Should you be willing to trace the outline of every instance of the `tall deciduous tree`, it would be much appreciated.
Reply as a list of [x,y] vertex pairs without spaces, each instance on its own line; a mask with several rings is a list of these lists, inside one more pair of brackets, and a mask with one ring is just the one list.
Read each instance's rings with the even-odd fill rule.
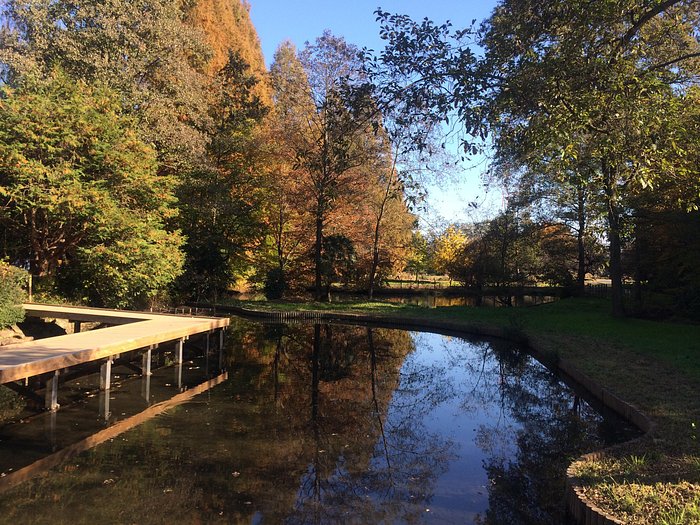
[[322,299],[322,252],[325,227],[331,212],[340,200],[346,199],[353,186],[353,170],[363,164],[368,156],[368,151],[377,144],[371,134],[370,116],[374,110],[363,91],[350,89],[360,81],[360,63],[357,49],[327,32],[312,44],[308,44],[298,58],[292,56],[292,49],[288,46],[279,50],[273,72],[273,82],[278,100],[284,101],[291,129],[285,135],[286,145],[293,154],[296,167],[308,194],[315,225],[314,260],[314,286],[317,299]]
[[[532,212],[534,221],[538,222],[543,229],[556,233],[557,240],[563,242],[564,231],[568,230],[576,245],[576,263],[572,268],[578,293],[583,293],[586,273],[599,269],[600,243],[599,238],[603,236],[604,210],[601,191],[596,186],[590,172],[596,168],[589,165],[589,159],[581,158],[581,162],[569,169],[562,169],[556,162],[542,161],[524,165],[516,153],[515,158],[509,157],[511,151],[503,149],[496,155],[495,174],[500,183],[509,189],[509,200]],[[568,283],[571,279],[565,279],[564,273],[559,272],[561,277],[556,282]],[[566,262],[562,268],[570,266]]]
[[588,174],[605,196],[614,315],[623,314],[621,243],[625,206],[630,193],[654,186],[660,178],[680,176],[684,166],[678,161],[691,146],[675,139],[679,131],[676,127],[685,108],[681,101],[683,88],[697,79],[697,58],[700,54],[700,46],[693,36],[698,26],[700,14],[693,2],[679,1],[634,2],[599,2],[593,10],[587,2],[554,2],[546,4],[506,1],[496,9],[485,27],[486,68],[497,80],[490,116],[498,148],[510,148],[517,143],[524,163],[547,161],[561,167],[560,173],[578,168],[584,156],[593,168]]
[[180,232],[166,230],[164,224],[175,216],[172,177],[157,174],[155,150],[138,139],[131,118],[123,116],[118,97],[107,88],[94,88],[81,81],[74,81],[59,70],[54,70],[45,81],[28,78],[16,89],[3,86],[0,98],[0,220],[6,236],[5,254],[15,261],[27,263],[34,275],[56,275],[59,271],[85,278],[75,283],[73,291],[105,305],[123,306],[141,303],[167,286],[180,271],[182,264]]
[[[396,77],[410,80],[406,96],[417,108],[432,108],[446,116],[455,109],[469,135],[480,136],[488,129],[494,133],[496,149],[517,149],[522,164],[549,162],[561,168],[547,173],[563,173],[578,167],[584,156],[594,166],[592,182],[605,197],[613,295],[613,314],[623,314],[621,248],[624,214],[630,194],[657,186],[662,179],[688,182],[678,193],[681,204],[688,206],[697,199],[697,177],[688,176],[688,171],[697,174],[697,167],[690,167],[685,160],[693,151],[692,143],[682,139],[684,114],[691,110],[686,101],[689,87],[697,82],[700,48],[697,39],[700,15],[694,0],[604,0],[594,5],[584,0],[547,2],[503,0],[482,28],[479,42],[487,49],[485,59],[476,61],[463,40],[471,30],[452,31],[449,24],[438,26],[427,20],[419,24],[401,16],[378,12],[389,47],[377,59]],[[394,80],[386,84],[393,95],[402,96]],[[416,59],[429,56],[431,60]]]
[[237,53],[231,52],[228,62],[218,75],[214,84],[217,89],[216,103],[211,108],[211,117],[214,124],[214,132],[207,150],[207,163],[187,174],[178,190],[182,210],[179,224],[188,238],[186,270],[179,287],[193,298],[214,298],[247,271],[250,261],[249,253],[261,236],[263,226],[262,211],[266,197],[262,165],[263,158],[259,125],[269,110],[257,94],[258,78],[251,73],[248,65]]
[[270,143],[275,145],[269,155],[268,200],[265,207],[265,220],[269,234],[262,251],[260,264],[266,274],[284,288],[301,281],[300,276],[307,272],[309,265],[307,260],[308,248],[314,241],[313,216],[309,205],[311,198],[308,188],[307,177],[297,160],[297,148],[303,144],[303,135],[314,111],[314,105],[309,92],[307,76],[294,45],[289,42],[283,42],[276,51],[269,76],[272,93],[273,105],[266,127]]
[[444,177],[450,169],[446,162],[445,148],[439,148],[434,121],[414,112],[407,104],[394,101],[386,106],[387,113],[382,113],[376,136],[378,143],[377,154],[371,169],[374,173],[369,177],[373,188],[368,191],[368,203],[372,220],[372,243],[369,276],[368,297],[372,299],[377,278],[380,270],[394,262],[382,256],[382,251],[387,252],[386,248],[393,244],[394,254],[399,243],[406,249],[410,243],[410,236],[415,218],[410,213],[408,208],[417,204],[423,194],[423,174],[428,173],[441,173]]
[[410,247],[412,230],[415,225],[416,218],[409,210],[405,202],[406,194],[394,158],[389,166],[384,165],[369,177],[371,186],[366,197],[366,205],[370,221],[370,256],[368,276],[368,298],[372,299],[376,288],[382,277],[386,278],[390,272],[401,271],[405,265]]
[[204,153],[207,140],[208,116],[208,78],[202,73],[209,57],[209,50],[202,42],[202,34],[185,24],[188,2],[164,0],[109,1],[87,0],[70,1],[58,0],[10,0],[5,3],[2,15],[6,22],[0,34],[0,61],[3,65],[3,80],[11,84],[27,74],[46,76],[57,65],[72,77],[91,83],[105,84],[119,93],[125,111],[135,116],[141,138],[155,145],[158,152],[161,170],[175,171],[196,160]]
[[454,224],[449,226],[434,239],[433,244],[433,262],[435,270],[441,273],[448,275],[452,278],[455,274],[454,269],[459,263],[459,254],[467,244],[469,239],[465,231],[459,226]]

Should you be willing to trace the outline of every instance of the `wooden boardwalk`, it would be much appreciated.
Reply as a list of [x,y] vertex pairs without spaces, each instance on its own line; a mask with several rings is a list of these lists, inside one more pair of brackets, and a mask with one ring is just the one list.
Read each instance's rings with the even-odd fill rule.
[[[111,358],[120,354],[141,349],[147,349],[169,341],[179,341],[180,360],[183,341],[193,335],[212,332],[226,327],[229,323],[229,318],[197,317],[140,312],[32,304],[24,304],[27,316],[66,319],[75,322],[100,322],[114,326],[99,329],[4,346],[0,348],[0,384],[16,381],[51,372],[55,372],[76,365],[104,359],[111,363]],[[109,384],[107,375],[107,389]]]

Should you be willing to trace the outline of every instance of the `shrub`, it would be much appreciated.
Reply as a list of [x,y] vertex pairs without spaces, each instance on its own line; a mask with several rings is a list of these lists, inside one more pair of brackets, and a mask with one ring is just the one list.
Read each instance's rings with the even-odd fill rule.
[[23,286],[27,278],[27,274],[25,271],[0,261],[0,328],[5,328],[14,324],[20,321],[24,318],[24,313],[21,304],[24,299],[24,293]]
[[267,299],[281,299],[287,287],[284,271],[278,268],[273,268],[267,272],[264,284],[264,293]]

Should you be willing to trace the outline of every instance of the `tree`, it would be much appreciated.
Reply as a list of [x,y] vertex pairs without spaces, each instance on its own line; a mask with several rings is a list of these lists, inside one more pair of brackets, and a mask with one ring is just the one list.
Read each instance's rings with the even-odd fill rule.
[[377,174],[378,190],[376,193],[376,198],[372,199],[374,218],[368,288],[368,298],[372,301],[374,292],[376,278],[380,263],[380,245],[383,222],[391,201],[403,198],[403,189],[398,178],[397,161],[397,157],[398,151],[394,152],[389,151],[388,159],[382,158],[387,165],[379,165],[376,170]]
[[681,103],[683,87],[693,82],[700,47],[692,36],[698,24],[698,14],[691,2],[676,1],[643,3],[633,2],[601,2],[593,11],[586,2],[555,2],[544,6],[534,3],[505,1],[484,26],[484,44],[487,50],[485,67],[497,80],[488,114],[498,149],[519,149],[522,163],[546,162],[560,167],[559,173],[578,168],[583,157],[593,169],[583,174],[603,193],[606,211],[614,315],[623,314],[622,288],[621,239],[626,203],[633,192],[654,186],[660,178],[682,177],[685,163],[679,162],[691,144],[676,141],[677,125],[686,106]]
[[210,108],[214,129],[207,150],[207,163],[186,174],[177,192],[182,209],[179,224],[188,239],[186,246],[186,270],[178,286],[187,295],[199,299],[203,297],[214,298],[249,269],[250,261],[249,251],[255,246],[263,231],[262,211],[266,197],[263,170],[264,156],[260,126],[269,110],[256,93],[258,79],[250,72],[249,67],[238,54],[231,51],[228,62],[218,75],[213,84],[217,89],[216,103]]
[[179,171],[183,166],[200,159],[207,141],[208,115],[208,80],[203,71],[209,58],[209,51],[202,42],[202,35],[184,22],[189,3],[180,1],[154,0],[116,1],[80,0],[76,2],[60,0],[10,0],[5,3],[2,15],[6,22],[0,35],[0,60],[3,64],[3,80],[12,85],[28,74],[45,78],[57,65],[74,79],[106,85],[119,93],[123,109],[136,117],[140,137],[147,143],[155,145],[158,152],[161,171]]
[[416,217],[410,210],[406,202],[407,196],[395,167],[388,170],[380,170],[368,176],[371,185],[365,197],[369,230],[361,241],[368,246],[369,260],[365,267],[370,267],[364,274],[368,276],[368,294],[371,299],[377,285],[391,275],[404,269],[409,255],[412,231],[416,223]]
[[[560,171],[556,163],[542,163],[523,166],[517,158],[509,158],[510,151],[502,150],[497,153],[493,168],[497,179],[508,188],[509,202],[528,210],[540,231],[536,237],[545,259],[541,272],[544,280],[569,286],[573,284],[568,274],[571,270],[576,276],[577,293],[583,293],[586,273],[600,269],[600,239],[604,234],[603,222],[604,208],[600,193],[595,187],[587,171],[592,169],[584,158],[575,169]],[[571,243],[575,239],[576,251],[571,252]]]
[[284,103],[290,129],[284,136],[286,146],[294,155],[295,167],[303,178],[304,189],[309,197],[310,210],[315,224],[314,260],[314,286],[316,298],[322,299],[322,248],[325,228],[329,215],[340,200],[347,199],[353,185],[353,170],[363,164],[375,142],[369,132],[372,107],[365,93],[350,88],[360,81],[360,64],[356,48],[346,43],[343,39],[326,32],[312,44],[308,44],[297,60],[292,54],[293,49],[287,46],[279,50],[276,61],[279,65],[273,67],[273,85],[276,91],[276,98]]
[[[275,196],[269,210],[269,221],[275,233],[270,240],[271,259],[277,267],[274,275],[287,272],[287,266],[297,276],[304,270],[303,249],[311,236],[316,248],[320,225],[321,237],[331,234],[340,234],[352,240],[357,252],[357,279],[373,288],[378,276],[401,264],[413,220],[404,203],[404,185],[400,179],[389,136],[380,118],[380,111],[367,94],[356,49],[326,33],[314,46],[309,45],[298,57],[292,44],[283,43],[277,51],[271,70],[274,105],[272,119],[273,137],[279,142],[272,192]],[[312,267],[318,267],[315,255]]]
[[268,158],[267,194],[268,198],[264,210],[264,219],[268,235],[266,241],[259,249],[258,263],[265,276],[270,275],[282,280],[285,287],[298,284],[310,265],[308,259],[308,248],[314,240],[313,217],[309,204],[312,198],[308,191],[307,176],[297,162],[296,145],[301,144],[300,135],[307,125],[314,106],[308,91],[308,80],[294,45],[289,42],[283,42],[276,51],[270,71],[270,83],[272,90],[273,105],[266,129],[270,143],[275,145]]
[[355,268],[356,260],[356,254],[354,246],[351,240],[343,235],[339,234],[333,234],[324,238],[321,257],[321,272],[327,301],[331,302],[331,286],[338,278],[346,283],[352,280]]
[[[87,294],[103,305],[122,306],[137,304],[162,289],[179,273],[182,263],[180,249],[182,239],[178,231],[168,230],[164,224],[176,215],[172,177],[157,174],[155,151],[137,138],[132,119],[123,115],[118,97],[107,88],[90,86],[81,81],[75,81],[58,69],[45,80],[27,78],[17,90],[4,85],[0,100],[0,221],[6,233],[5,256],[28,266],[33,275],[81,274],[90,278],[70,286],[76,295]],[[120,270],[101,270],[97,260]]]
[[459,263],[459,257],[461,252],[469,240],[464,230],[456,225],[450,225],[438,236],[434,239],[433,246],[433,264],[435,271],[448,275],[452,278],[455,276],[455,269]]
[[405,104],[395,102],[384,106],[378,124],[377,138],[379,142],[377,164],[373,169],[376,188],[369,191],[369,205],[373,219],[372,232],[372,257],[369,275],[369,298],[372,298],[377,274],[380,268],[380,261],[384,266],[388,261],[381,261],[380,255],[382,244],[400,243],[404,252],[409,242],[409,235],[416,219],[409,210],[417,205],[424,195],[424,175],[438,173],[444,176],[450,171],[443,143],[439,145],[436,123],[420,114],[416,114]]
[[415,274],[416,281],[418,281],[419,273],[427,271],[429,263],[428,242],[420,231],[413,231],[409,245],[409,253],[405,269],[407,271]]
[[184,241],[178,232],[171,232],[164,229],[162,224],[138,216],[130,217],[115,212],[109,216],[111,231],[102,238],[101,242],[77,247],[68,263],[60,267],[57,273],[58,286],[66,296],[96,306],[119,308],[141,308],[152,306],[152,302],[168,291],[171,284],[182,272],[184,258],[180,247]]
[[[449,23],[439,27],[427,20],[417,24],[406,17],[377,12],[388,47],[376,61],[396,77],[411,81],[405,98],[418,108],[432,110],[446,119],[455,110],[466,132],[465,151],[474,151],[473,142],[490,130],[497,151],[517,151],[519,161],[526,165],[549,163],[561,169],[547,171],[562,174],[578,168],[583,157],[593,166],[591,183],[605,196],[614,315],[623,314],[622,294],[621,238],[628,197],[638,191],[650,191],[661,179],[688,182],[678,194],[684,206],[697,199],[697,177],[687,177],[688,170],[698,173],[684,161],[692,151],[691,141],[681,140],[685,113],[696,111],[687,103],[688,87],[697,82],[700,50],[696,37],[700,13],[692,0],[638,2],[634,0],[597,2],[594,10],[588,1],[533,2],[504,0],[481,29],[479,41],[487,52],[483,60],[475,60],[464,40],[474,34],[471,28],[453,32]],[[401,98],[402,94],[392,79],[384,90]]]

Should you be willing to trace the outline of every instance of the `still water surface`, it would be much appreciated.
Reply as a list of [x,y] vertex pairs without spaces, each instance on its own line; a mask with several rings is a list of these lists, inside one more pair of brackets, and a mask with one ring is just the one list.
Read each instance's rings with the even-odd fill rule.
[[[358,326],[324,325],[268,325],[235,320],[222,363],[229,371],[228,381],[77,456],[67,458],[37,478],[0,492],[0,523],[291,523],[485,523],[496,524],[563,523],[563,473],[570,460],[582,453],[630,436],[619,421],[601,416],[545,368],[512,343]],[[138,402],[128,401],[130,388],[143,394],[143,379],[134,376],[113,393],[110,417],[105,420],[104,408],[85,403],[59,410],[55,418],[75,422],[89,420],[101,428],[115,424],[155,401],[155,392]],[[47,421],[37,417],[27,423],[5,426],[0,434],[0,459],[31,455],[16,438],[17,429],[36,425],[35,438],[25,442],[37,456],[86,436],[71,433],[70,424],[47,427]],[[215,355],[208,358],[192,357],[187,368],[212,376],[218,374]],[[173,388],[173,373],[164,366],[161,379],[152,382]]]

